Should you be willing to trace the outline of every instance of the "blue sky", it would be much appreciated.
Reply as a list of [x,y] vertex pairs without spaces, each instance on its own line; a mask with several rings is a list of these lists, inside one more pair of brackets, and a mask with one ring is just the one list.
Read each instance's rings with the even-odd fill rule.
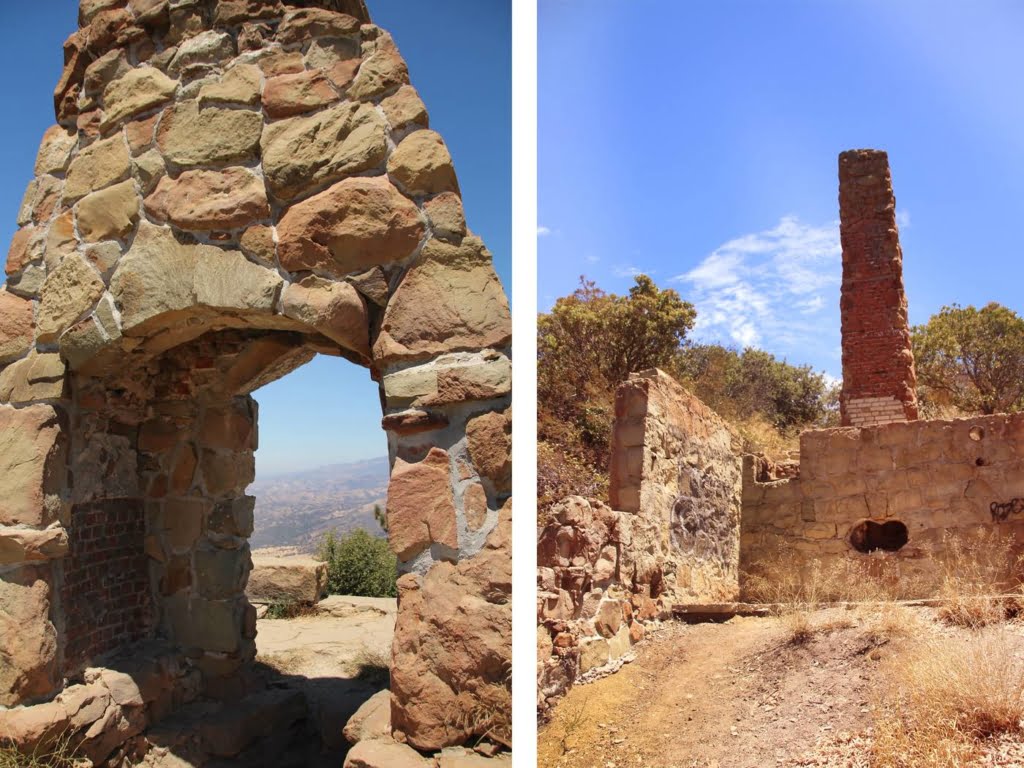
[[944,304],[1000,302],[1021,312],[1019,228],[1024,210],[1024,100],[1020,96],[1020,73],[1024,71],[1024,5],[1011,2],[800,0],[633,1],[627,6],[607,0],[539,0],[539,140],[539,307],[545,312],[585,274],[609,292],[627,291],[635,271],[647,272],[663,287],[673,287],[699,308],[697,338],[736,345],[753,344],[791,360],[840,376],[837,154],[847,148],[870,147],[888,150],[895,188],[911,323],[923,323]]
[[[412,81],[428,108],[432,127],[443,135],[456,164],[468,225],[484,239],[493,254],[498,274],[507,291],[511,286],[511,8],[506,0],[367,0],[373,21],[391,32],[409,65]],[[260,475],[386,454],[377,388],[366,371],[346,361],[318,356],[313,362],[255,393],[261,408],[257,470]],[[0,124],[0,213],[0,242],[10,242],[21,197],[32,173],[36,150],[43,132],[54,122],[52,94],[62,68],[62,41],[76,29],[78,0],[48,0],[34,4],[2,3],[0,21],[5,31],[5,44],[0,49],[0,84],[5,95],[5,118]]]

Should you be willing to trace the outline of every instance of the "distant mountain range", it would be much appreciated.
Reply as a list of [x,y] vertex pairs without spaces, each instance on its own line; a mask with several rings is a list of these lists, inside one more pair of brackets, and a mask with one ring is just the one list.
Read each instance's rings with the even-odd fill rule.
[[362,461],[327,465],[303,471],[259,477],[249,487],[247,493],[256,497],[254,533],[250,539],[251,548],[288,547],[303,552],[315,551],[319,538],[330,529],[344,533],[360,527],[378,536],[386,535],[373,516],[374,505],[385,505],[389,468],[387,456]]

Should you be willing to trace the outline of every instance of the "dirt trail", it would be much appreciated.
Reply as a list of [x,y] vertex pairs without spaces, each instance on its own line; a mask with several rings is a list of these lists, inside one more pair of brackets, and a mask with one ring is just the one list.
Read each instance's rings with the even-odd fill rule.
[[862,765],[854,735],[869,726],[873,676],[888,649],[875,647],[848,617],[838,616],[835,631],[816,634],[805,646],[789,643],[790,633],[778,618],[736,618],[723,624],[671,625],[637,649],[637,659],[617,673],[593,683],[575,687],[555,709],[553,719],[540,733],[539,765],[548,768],[631,768],[635,766],[670,768],[752,768],[769,765]]

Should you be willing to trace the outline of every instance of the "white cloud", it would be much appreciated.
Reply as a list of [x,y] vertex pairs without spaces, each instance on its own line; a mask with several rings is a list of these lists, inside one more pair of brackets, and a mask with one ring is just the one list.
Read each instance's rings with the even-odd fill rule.
[[909,211],[905,210],[897,210],[895,217],[897,224],[900,229],[905,229],[911,227],[911,219]]
[[538,226],[537,231],[537,237],[543,237],[551,234],[552,230],[550,228],[543,226]]
[[695,334],[702,339],[746,346],[761,346],[796,363],[814,362],[813,358],[825,358],[837,342],[839,334],[838,306],[841,277],[841,250],[837,220],[817,227],[805,224],[797,216],[785,216],[773,228],[731,239],[717,248],[692,269],[673,279],[685,284],[684,297],[693,302],[698,310]]
[[583,259],[588,263],[592,264],[600,261],[600,258],[598,256],[591,254],[586,254]]
[[612,268],[612,274],[617,277],[621,278],[630,277],[642,274],[649,275],[655,274],[653,270],[646,270],[630,265],[625,266],[617,266]]

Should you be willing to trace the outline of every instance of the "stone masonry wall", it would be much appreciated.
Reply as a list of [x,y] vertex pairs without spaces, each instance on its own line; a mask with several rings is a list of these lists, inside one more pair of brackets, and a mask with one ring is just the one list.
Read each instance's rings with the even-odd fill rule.
[[80,28],[64,44],[65,69],[55,93],[56,124],[44,133],[6,263],[6,282],[0,289],[0,660],[0,708],[51,700],[85,669],[137,638],[170,642],[200,672],[204,694],[230,698],[246,694],[237,672],[254,657],[254,612],[245,597],[253,500],[244,493],[253,476],[257,408],[250,392],[324,353],[364,366],[379,386],[392,467],[387,506],[391,545],[400,560],[400,599],[392,661],[392,726],[396,737],[425,752],[502,730],[473,713],[498,710],[509,693],[511,656],[511,334],[508,304],[485,245],[467,228],[456,172],[389,33],[372,24],[362,0],[80,0]]
[[886,152],[873,150],[851,150],[840,154],[839,161],[839,191],[843,271],[841,301],[843,387],[841,395],[842,424],[848,426],[865,426],[917,419],[916,382],[902,275],[902,258],[895,215],[895,202]]
[[616,419],[612,437],[610,499],[612,507],[633,513],[657,529],[659,546],[666,560],[664,590],[683,600],[720,602],[735,599],[738,589],[741,464],[736,436],[719,416],[662,371],[654,370],[633,374],[616,392]]
[[[1024,544],[1024,414],[968,418],[949,421],[919,421],[860,428],[842,428],[804,432],[801,436],[801,469],[799,478],[758,482],[753,457],[745,457],[743,491],[742,551],[744,567],[779,551],[827,561],[834,558],[883,558],[899,560],[908,584],[913,576],[924,595],[934,593],[946,547],[946,534],[992,530],[1013,536],[1018,547]],[[851,538],[866,520],[879,524],[894,522],[906,525],[907,543],[894,552],[878,549],[866,555],[854,548]]]

